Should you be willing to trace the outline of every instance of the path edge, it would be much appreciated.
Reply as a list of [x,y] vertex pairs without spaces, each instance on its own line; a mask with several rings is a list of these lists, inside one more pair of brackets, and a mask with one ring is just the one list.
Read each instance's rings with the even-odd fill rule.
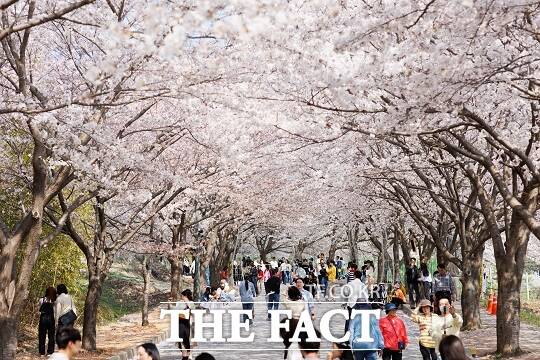
[[132,360],[135,356],[137,351],[137,347],[141,344],[148,342],[154,343],[156,345],[164,341],[170,337],[170,329],[167,329],[160,334],[150,338],[147,338],[136,345],[132,347],[126,349],[106,359],[109,360]]

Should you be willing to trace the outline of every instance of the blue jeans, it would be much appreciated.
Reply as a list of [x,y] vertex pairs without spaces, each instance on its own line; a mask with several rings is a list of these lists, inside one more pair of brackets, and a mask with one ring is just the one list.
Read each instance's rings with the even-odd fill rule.
[[377,351],[369,350],[367,351],[353,351],[354,360],[377,360],[378,358],[378,356]]
[[322,286],[323,292],[323,296],[325,297],[327,296],[328,280],[327,278],[323,277],[322,276],[320,285]]
[[[268,310],[276,310],[279,308],[280,294],[278,293],[268,294]],[[268,318],[270,318],[270,312],[268,315]]]
[[[243,302],[242,304],[242,308],[245,310],[253,310],[254,307],[254,303],[250,302]],[[247,314],[242,314],[242,322],[244,322],[249,318]],[[250,320],[250,324],[252,321],[253,320]]]

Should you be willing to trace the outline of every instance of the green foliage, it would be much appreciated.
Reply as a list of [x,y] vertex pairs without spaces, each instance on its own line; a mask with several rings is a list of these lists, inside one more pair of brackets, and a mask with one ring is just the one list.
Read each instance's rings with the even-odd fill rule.
[[522,307],[521,310],[520,315],[521,319],[523,322],[532,326],[540,327],[540,314],[536,313],[532,310],[527,308]]
[[33,324],[37,323],[38,317],[38,299],[44,295],[45,289],[49,286],[55,286],[61,283],[65,284],[72,295],[74,299],[76,307],[81,314],[84,302],[84,298],[86,294],[85,279],[85,275],[86,267],[83,255],[75,243],[65,236],[58,236],[47,246],[41,249],[36,263],[32,272],[32,276],[29,288],[29,294],[26,307],[22,315],[22,320],[23,324]]

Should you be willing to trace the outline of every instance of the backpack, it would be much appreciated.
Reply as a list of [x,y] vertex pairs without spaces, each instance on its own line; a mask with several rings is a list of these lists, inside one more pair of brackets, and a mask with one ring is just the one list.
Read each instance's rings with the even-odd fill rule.
[[42,304],[41,303],[39,311],[40,313],[40,320],[41,322],[54,324],[54,303],[50,302],[48,302],[44,300]]

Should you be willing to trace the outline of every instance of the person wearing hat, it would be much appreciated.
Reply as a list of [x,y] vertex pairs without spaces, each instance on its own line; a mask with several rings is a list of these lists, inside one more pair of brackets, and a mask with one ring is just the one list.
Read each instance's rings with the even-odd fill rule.
[[386,313],[386,317],[379,319],[379,326],[384,339],[383,360],[402,360],[402,351],[405,349],[409,342],[405,325],[403,321],[397,316],[397,306],[392,303],[387,303],[384,308]]
[[395,304],[398,308],[405,303],[406,303],[406,298],[404,293],[401,289],[401,285],[398,281],[394,284],[394,288],[391,295],[391,302]]
[[429,300],[425,299],[420,301],[418,308],[414,310],[411,318],[413,322],[418,323],[420,331],[419,340],[419,344],[420,350],[423,360],[437,360],[436,350],[435,352],[436,343],[432,336],[433,308]]

